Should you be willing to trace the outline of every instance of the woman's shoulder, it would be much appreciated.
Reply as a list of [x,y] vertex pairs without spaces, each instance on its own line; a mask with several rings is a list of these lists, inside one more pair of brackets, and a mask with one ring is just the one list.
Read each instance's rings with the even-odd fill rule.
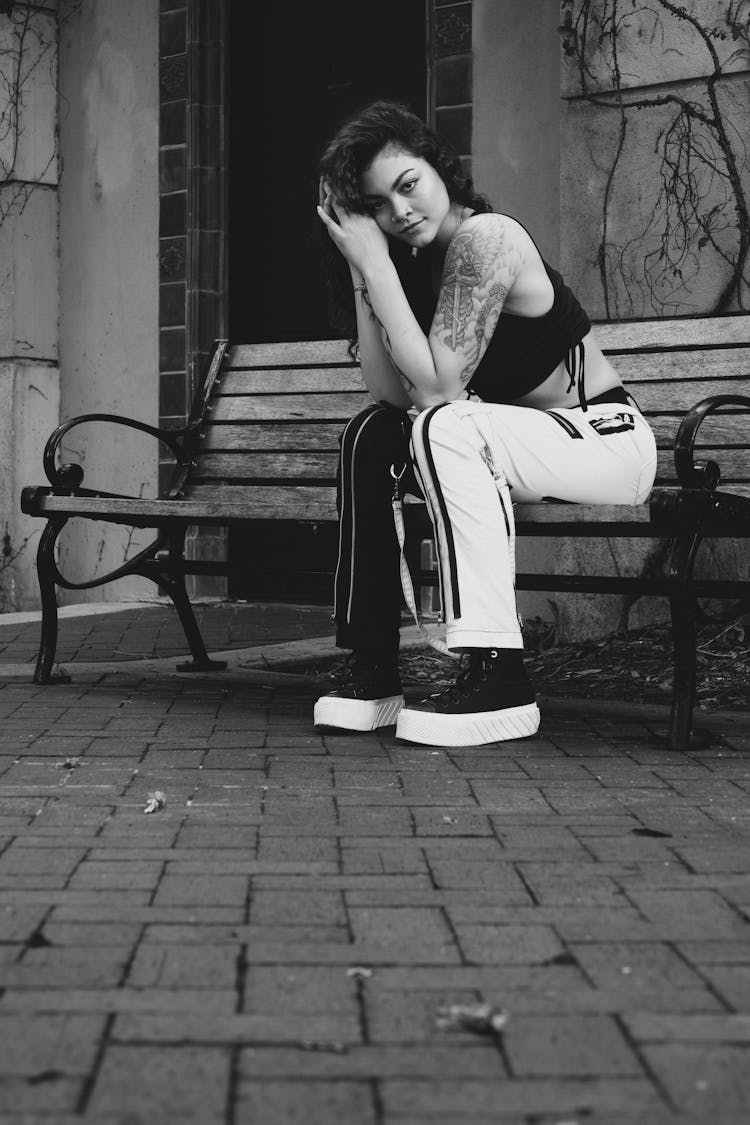
[[472,231],[492,233],[496,235],[500,234],[513,237],[523,243],[530,242],[534,245],[534,240],[523,224],[513,217],[500,212],[490,211],[486,212],[475,212],[464,219],[458,228],[461,232],[471,233]]
[[516,276],[525,266],[530,266],[539,271],[543,271],[545,267],[538,248],[533,238],[521,222],[510,216],[499,212],[484,212],[474,214],[464,219],[457,229],[456,234],[468,243],[472,254],[476,255],[478,261],[491,261],[501,255],[506,266],[512,264]]

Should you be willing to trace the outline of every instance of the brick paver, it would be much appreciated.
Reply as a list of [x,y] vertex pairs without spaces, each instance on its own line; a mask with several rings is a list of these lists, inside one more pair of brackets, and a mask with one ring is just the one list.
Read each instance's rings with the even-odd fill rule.
[[[666,751],[656,738],[665,714],[644,708],[559,701],[545,708],[540,736],[522,742],[452,751],[399,745],[390,730],[360,736],[315,732],[310,723],[314,687],[295,678],[247,676],[240,665],[215,678],[179,676],[171,668],[108,664],[65,685],[35,688],[26,673],[0,680],[0,1125],[65,1125],[80,1120],[112,1125],[194,1122],[198,1125],[574,1125],[660,1125],[677,1122],[739,1125],[750,1113],[750,715],[712,716],[713,743],[685,754]],[[222,648],[238,622],[287,641],[321,629],[322,612],[257,607],[226,618],[201,609]],[[127,628],[114,614],[88,617],[76,627],[80,653],[102,650]],[[504,1030],[484,1035],[445,1013],[484,1004],[507,1013]],[[161,607],[131,625],[155,644],[164,642]],[[3,659],[26,661],[29,632],[13,626]],[[147,815],[146,800],[159,789],[164,807]]]

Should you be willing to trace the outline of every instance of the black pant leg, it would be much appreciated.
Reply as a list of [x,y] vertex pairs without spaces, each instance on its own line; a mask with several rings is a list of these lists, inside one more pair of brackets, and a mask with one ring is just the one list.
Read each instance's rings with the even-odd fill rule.
[[351,420],[342,435],[338,482],[338,504],[340,528],[339,553],[335,583],[335,617],[337,628],[336,640],[340,647],[384,653],[397,652],[402,599],[399,564],[399,548],[394,526],[391,502],[394,484],[390,469],[410,463],[408,446],[411,423],[408,414],[393,407],[374,404]]

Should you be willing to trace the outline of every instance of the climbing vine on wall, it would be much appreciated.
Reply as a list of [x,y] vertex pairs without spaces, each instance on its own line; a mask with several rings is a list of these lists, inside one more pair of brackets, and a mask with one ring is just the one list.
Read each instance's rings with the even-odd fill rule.
[[[57,160],[56,136],[50,132],[48,145],[39,147],[39,136],[33,136],[37,123],[26,113],[33,89],[38,91],[40,76],[48,78],[48,86],[54,98],[56,89],[57,43],[56,29],[49,25],[55,14],[48,5],[27,0],[0,0],[0,224],[24,209],[34,191],[50,179],[57,179],[52,173]],[[57,22],[62,23],[81,7],[82,0],[59,0]],[[30,160],[28,155],[33,149],[34,159]]]
[[[748,82],[750,63],[750,0],[646,0],[563,0],[561,32],[566,63],[575,73],[573,97],[614,114],[616,125],[614,143],[608,155],[601,205],[601,230],[596,260],[607,319],[631,315],[715,314],[746,309],[750,303],[750,215],[746,137]],[[623,192],[624,178],[633,176],[634,143],[646,135],[653,139],[647,177],[653,186],[638,184],[637,204],[628,210],[628,223],[622,223],[622,199],[637,197]]]

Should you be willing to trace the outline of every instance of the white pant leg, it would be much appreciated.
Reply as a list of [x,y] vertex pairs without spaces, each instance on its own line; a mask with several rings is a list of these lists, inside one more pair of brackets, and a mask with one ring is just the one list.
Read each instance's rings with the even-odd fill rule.
[[584,413],[580,407],[549,411],[461,400],[421,412],[412,431],[413,458],[424,489],[436,534],[447,641],[450,648],[523,647],[515,603],[514,562],[510,553],[509,528],[497,487],[483,455],[487,446],[495,466],[507,479],[513,501],[534,502],[547,498],[582,503],[633,504],[643,502],[652,487],[656,462],[655,442],[650,429],[638,412],[615,402],[591,407]]

